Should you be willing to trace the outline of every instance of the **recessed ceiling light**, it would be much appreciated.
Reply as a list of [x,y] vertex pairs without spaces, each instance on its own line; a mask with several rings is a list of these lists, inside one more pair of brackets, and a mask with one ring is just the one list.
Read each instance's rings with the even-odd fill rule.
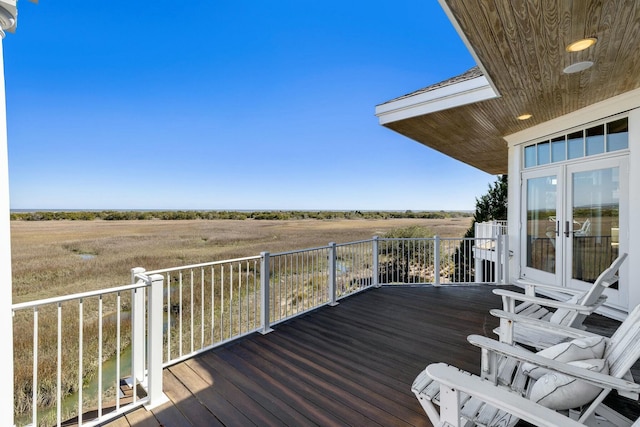
[[523,114],[517,117],[518,120],[527,120],[531,118],[532,116],[532,114],[530,114],[526,113],[528,114]]
[[566,51],[571,52],[576,52],[584,50],[595,44],[598,40],[595,38],[586,38],[584,39],[578,40],[571,43],[566,47]]
[[585,61],[581,62],[578,62],[570,65],[566,67],[563,71],[563,73],[568,74],[580,72],[585,70],[591,67],[594,63],[590,61]]

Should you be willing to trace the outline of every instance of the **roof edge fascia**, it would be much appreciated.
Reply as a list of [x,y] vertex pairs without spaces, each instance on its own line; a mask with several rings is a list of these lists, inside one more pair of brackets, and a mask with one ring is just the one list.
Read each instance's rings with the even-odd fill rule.
[[487,79],[490,85],[493,89],[496,94],[496,97],[501,95],[500,94],[484,66],[475,51],[451,10],[446,1],[448,0],[438,0],[438,2],[445,13],[450,22],[458,34],[461,39],[477,65],[481,69],[482,73]]
[[515,146],[524,143],[568,130],[613,115],[634,109],[640,108],[640,88],[638,88],[610,98],[548,121],[539,124],[518,132],[504,136],[509,147]]
[[379,119],[381,125],[418,116],[461,106],[498,97],[497,93],[485,75],[465,81],[449,85],[426,92],[403,98],[376,106],[375,114]]

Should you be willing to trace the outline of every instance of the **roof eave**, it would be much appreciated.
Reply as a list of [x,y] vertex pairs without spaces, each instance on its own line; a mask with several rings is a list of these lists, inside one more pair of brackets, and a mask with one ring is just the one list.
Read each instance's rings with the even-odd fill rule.
[[375,114],[379,119],[379,124],[384,125],[393,122],[445,110],[500,97],[491,83],[484,75],[479,77],[448,85],[434,90],[407,96],[376,106]]

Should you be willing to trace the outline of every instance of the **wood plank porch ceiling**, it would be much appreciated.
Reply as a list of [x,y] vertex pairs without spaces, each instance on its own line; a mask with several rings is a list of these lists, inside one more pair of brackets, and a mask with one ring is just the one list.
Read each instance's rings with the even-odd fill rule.
[[[492,174],[507,173],[507,146],[503,137],[640,87],[640,2],[635,0],[551,0],[441,0],[446,4],[479,61],[481,68],[500,94],[498,98],[384,124],[388,128],[468,164]],[[565,51],[567,44],[585,37],[597,37],[597,44],[582,52],[569,53]],[[585,71],[573,74],[563,74],[562,69],[579,61],[593,61],[594,66]],[[525,112],[534,115],[530,120],[520,121],[515,118]]]

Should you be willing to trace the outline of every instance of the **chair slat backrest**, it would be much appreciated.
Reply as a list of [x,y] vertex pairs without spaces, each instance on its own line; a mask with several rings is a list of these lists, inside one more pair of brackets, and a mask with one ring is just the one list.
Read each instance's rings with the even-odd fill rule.
[[[591,306],[597,303],[600,298],[606,298],[602,296],[605,289],[606,289],[618,280],[617,272],[627,257],[627,253],[622,253],[611,264],[611,265],[600,274],[588,291],[577,300],[577,303],[583,306]],[[588,315],[582,314],[575,311],[559,309],[552,316],[552,321],[556,318],[555,322],[566,326],[575,327],[580,327]]]
[[607,288],[618,280],[617,273],[623,263],[627,257],[627,253],[623,253],[618,256],[607,269],[604,270],[598,277],[591,288],[589,290],[581,299],[580,304],[586,306],[594,304],[602,294],[606,288]]

